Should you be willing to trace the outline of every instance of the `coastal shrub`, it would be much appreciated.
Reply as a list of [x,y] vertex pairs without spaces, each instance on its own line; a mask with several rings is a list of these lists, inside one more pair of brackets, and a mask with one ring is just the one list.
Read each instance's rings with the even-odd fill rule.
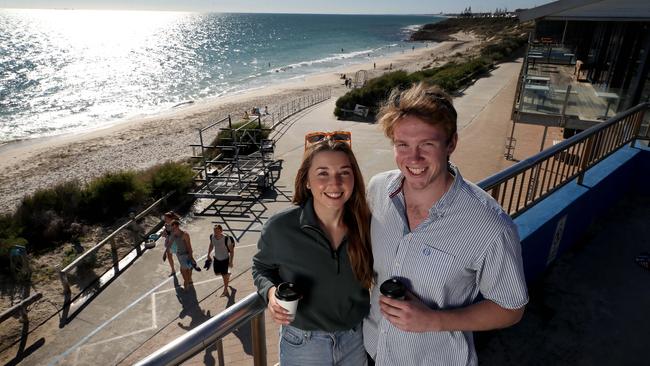
[[[61,261],[61,268],[65,268],[76,259],[86,252],[78,252],[74,247],[70,246],[64,249],[63,253],[63,257]],[[77,271],[81,270],[84,271],[91,270],[96,267],[98,263],[98,259],[97,252],[94,252],[86,257],[79,265]]]
[[22,231],[20,226],[14,215],[8,214],[0,214],[0,240],[5,239],[12,238],[20,236]]
[[527,41],[526,36],[521,36],[519,37],[506,37],[499,41],[485,46],[481,51],[481,55],[488,57],[495,61],[499,61],[505,58],[512,56],[514,52],[523,46]]
[[371,114],[376,114],[381,104],[385,100],[392,89],[396,87],[405,89],[417,82],[424,81],[430,84],[439,86],[449,93],[454,93],[466,84],[473,78],[488,71],[492,64],[491,60],[485,57],[477,57],[463,63],[456,63],[452,62],[436,68],[425,69],[411,74],[401,71],[390,73],[370,80],[364,87],[351,90],[336,101],[336,107],[334,113],[338,118],[343,118],[346,114],[344,110],[353,110],[356,104],[368,106]]
[[403,89],[409,87],[412,83],[407,73],[401,70],[392,72],[370,80],[364,87],[351,90],[336,101],[336,107],[334,113],[337,117],[341,118],[347,113],[343,110],[354,110],[356,104],[358,104],[369,107],[369,112],[372,116],[377,113],[381,103],[388,95],[393,88],[397,87]]
[[192,186],[194,177],[194,175],[191,166],[185,163],[171,162],[165,162],[164,164],[156,166],[150,169],[151,174],[150,183],[152,197],[160,197],[171,191],[176,191],[177,195],[185,195]]
[[15,245],[27,246],[27,240],[21,237],[20,236],[22,231],[14,215],[4,214],[0,216],[0,270],[7,272],[9,269],[9,255],[11,248]]
[[435,75],[425,79],[428,83],[437,85],[444,89],[447,93],[453,93],[457,91],[469,82],[473,78],[489,71],[491,64],[490,60],[483,58],[474,58],[462,64],[450,63],[442,66]]
[[[257,151],[258,147],[254,142],[259,142],[263,139],[268,138],[270,131],[269,127],[263,124],[261,125],[262,129],[261,131],[257,118],[249,121],[243,121],[235,123],[232,123],[232,130],[224,130],[220,131],[215,139],[211,144],[215,146],[233,146],[235,141],[237,141],[240,155],[247,155]],[[214,149],[216,150],[207,157],[212,158],[221,153],[223,153],[227,157],[234,155],[234,151],[225,149]]]
[[60,216],[68,218],[73,218],[78,211],[82,197],[83,191],[81,184],[76,179],[58,184],[51,188],[40,189],[31,195],[24,198],[19,207],[18,211],[24,213],[35,212],[54,211]]
[[21,235],[29,242],[28,250],[35,251],[46,249],[68,238],[67,223],[72,220],[78,215],[83,195],[83,191],[79,182],[74,180],[59,184],[51,188],[38,190],[31,195],[27,196],[23,199],[16,212],[16,219],[19,226],[24,229]]
[[92,222],[106,222],[125,215],[129,210],[141,205],[148,196],[149,192],[145,183],[138,179],[135,172],[131,171],[121,171],[123,172],[108,173],[94,180],[89,184],[84,193],[84,217]]

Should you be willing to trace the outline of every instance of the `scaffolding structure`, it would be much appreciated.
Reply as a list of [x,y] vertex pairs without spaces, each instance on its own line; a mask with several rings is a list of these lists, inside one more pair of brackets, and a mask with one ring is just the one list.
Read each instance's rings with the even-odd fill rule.
[[199,144],[192,144],[194,164],[196,188],[190,194],[197,198],[209,199],[213,201],[200,213],[224,216],[242,216],[251,213],[258,222],[260,217],[251,209],[256,204],[263,204],[259,198],[265,191],[274,187],[280,176],[283,160],[274,158],[275,141],[264,137],[272,130],[263,125],[259,115],[240,126],[234,128],[231,115],[199,130]]
[[[252,216],[253,220],[247,230],[251,229],[255,223],[262,223],[263,214],[268,210],[264,202],[270,199],[276,201],[279,195],[291,200],[286,194],[275,186],[281,175],[283,160],[274,158],[275,141],[286,132],[285,122],[297,113],[330,98],[331,89],[321,89],[309,95],[303,95],[284,104],[276,106],[271,113],[264,107],[264,113],[255,114],[234,126],[230,115],[205,127],[199,129],[199,143],[191,145],[195,172],[195,187],[189,194],[200,200],[195,207],[198,215],[220,216],[229,233],[233,231],[228,222],[237,221],[249,222],[248,218]],[[263,121],[267,122],[268,126],[264,125]]]

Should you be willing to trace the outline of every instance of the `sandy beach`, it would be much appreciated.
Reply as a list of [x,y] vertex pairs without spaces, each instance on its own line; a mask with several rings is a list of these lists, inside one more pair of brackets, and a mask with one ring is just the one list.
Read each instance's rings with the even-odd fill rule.
[[189,145],[198,141],[196,129],[223,118],[230,114],[234,117],[239,117],[253,106],[268,106],[271,113],[274,107],[305,95],[309,95],[322,88],[331,88],[333,99],[347,92],[340,74],[351,76],[358,70],[367,70],[370,78],[389,71],[401,69],[411,72],[442,63],[457,53],[471,52],[480,42],[472,34],[460,33],[455,35],[456,41],[445,42],[414,50],[404,47],[402,52],[364,64],[358,64],[307,77],[214,100],[200,101],[153,116],[131,119],[114,124],[109,127],[87,132],[10,143],[0,146],[0,206],[5,214],[13,211],[24,197],[40,189],[73,179],[85,182],[104,173],[126,169],[140,170],[171,160],[181,160],[191,156]]

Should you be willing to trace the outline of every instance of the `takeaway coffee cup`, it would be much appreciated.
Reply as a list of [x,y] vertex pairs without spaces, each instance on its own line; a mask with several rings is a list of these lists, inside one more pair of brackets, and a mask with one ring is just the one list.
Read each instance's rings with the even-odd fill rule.
[[295,284],[290,282],[283,282],[277,286],[275,293],[275,297],[278,304],[288,311],[291,316],[292,321],[294,319],[299,301],[301,297],[300,293],[298,292]]
[[382,283],[380,287],[380,291],[384,296],[395,299],[400,300],[404,300],[406,293],[406,288],[402,282],[395,278],[391,278]]

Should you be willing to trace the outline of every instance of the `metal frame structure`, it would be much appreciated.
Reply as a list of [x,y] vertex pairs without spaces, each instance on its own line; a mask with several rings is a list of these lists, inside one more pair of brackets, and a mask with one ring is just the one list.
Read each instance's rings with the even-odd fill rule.
[[569,182],[577,178],[580,185],[586,171],[625,145],[632,142],[636,139],[650,139],[649,126],[642,127],[645,113],[650,107],[650,103],[642,103],[627,111],[620,113],[606,121],[568,139],[506,169],[480,182],[479,186],[494,197],[509,215],[515,217],[522,213]]
[[[233,120],[230,115],[199,130],[199,143],[190,145],[193,150],[192,158],[198,163],[193,167],[197,172],[195,179],[197,186],[190,194],[196,198],[213,200],[199,213],[203,215],[212,215],[232,217],[241,217],[251,214],[256,222],[262,223],[261,215],[266,209],[261,196],[270,189],[275,189],[275,184],[279,179],[282,168],[283,160],[274,158],[275,136],[270,136],[282,122],[299,112],[330,98],[331,89],[322,89],[311,95],[303,96],[276,107],[276,112],[266,115],[254,115],[252,120],[238,127],[233,127]],[[242,152],[251,150],[255,152],[246,155]],[[270,122],[270,126],[263,125],[264,121]],[[258,205],[262,206],[260,210],[253,209]],[[263,138],[267,131],[269,137]]]
[[[261,219],[253,207],[257,203],[266,209],[260,198],[262,192],[275,186],[281,172],[282,160],[274,160],[274,141],[263,137],[265,133],[270,133],[271,129],[264,126],[260,115],[238,127],[233,127],[232,117],[229,116],[208,126],[198,130],[200,143],[191,145],[194,151],[200,147],[201,155],[193,154],[193,158],[200,161],[194,168],[198,173],[195,179],[197,186],[190,194],[196,198],[209,199],[213,201],[200,213],[205,215],[211,213],[221,216],[242,216],[250,213],[261,224]],[[244,156],[243,152],[251,150],[255,151]],[[207,143],[211,138],[212,142]]]

